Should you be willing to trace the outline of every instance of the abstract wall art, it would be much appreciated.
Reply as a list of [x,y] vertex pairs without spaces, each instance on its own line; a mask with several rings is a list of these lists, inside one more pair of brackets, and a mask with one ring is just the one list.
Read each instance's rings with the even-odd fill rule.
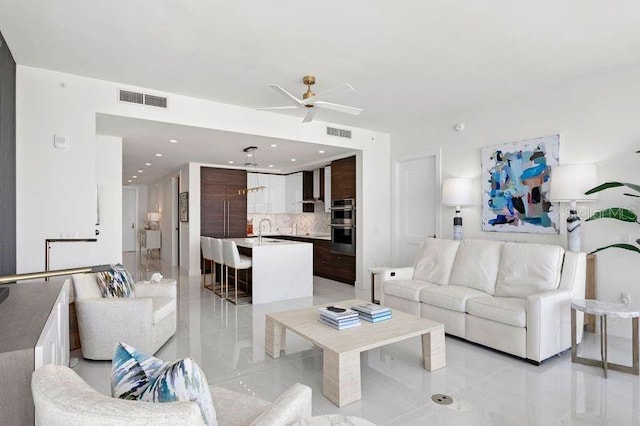
[[549,202],[548,197],[552,177],[551,168],[559,164],[559,134],[544,137],[482,148],[482,188],[483,192],[482,227],[484,231],[553,234],[559,234],[559,211],[558,204]]

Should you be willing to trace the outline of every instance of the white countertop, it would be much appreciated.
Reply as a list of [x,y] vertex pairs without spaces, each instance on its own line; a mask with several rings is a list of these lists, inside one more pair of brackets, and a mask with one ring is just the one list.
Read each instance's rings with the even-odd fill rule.
[[306,244],[311,244],[307,243],[298,241],[284,240],[263,236],[260,244],[258,237],[250,238],[229,238],[225,240],[235,241],[238,247],[252,248],[259,247],[286,246]]
[[[280,236],[293,237],[304,238],[315,239],[326,240],[331,241],[331,233],[317,233],[299,234],[301,233],[295,234],[280,232],[271,233],[267,233],[263,234],[263,238],[266,237],[270,237],[268,238]],[[253,237],[257,237],[257,235],[253,235]]]

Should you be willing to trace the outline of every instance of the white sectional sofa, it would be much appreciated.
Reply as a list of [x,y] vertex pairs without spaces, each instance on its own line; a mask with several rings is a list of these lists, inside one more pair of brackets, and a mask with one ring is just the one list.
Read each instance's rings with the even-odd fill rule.
[[[586,253],[566,252],[560,246],[485,240],[468,240],[460,241],[428,238],[421,245],[413,267],[389,268],[382,276],[381,304],[445,324],[446,333],[539,363],[571,347],[570,320],[570,299],[585,297]],[[583,316],[578,311],[577,324],[582,324]],[[582,338],[582,327],[578,327],[578,343]]]

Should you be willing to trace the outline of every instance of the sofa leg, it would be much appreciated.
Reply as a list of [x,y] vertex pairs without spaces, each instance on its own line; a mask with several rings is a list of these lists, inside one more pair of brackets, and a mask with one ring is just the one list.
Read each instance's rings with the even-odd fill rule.
[[540,366],[542,363],[542,362],[529,359],[527,359],[528,362],[536,366]]

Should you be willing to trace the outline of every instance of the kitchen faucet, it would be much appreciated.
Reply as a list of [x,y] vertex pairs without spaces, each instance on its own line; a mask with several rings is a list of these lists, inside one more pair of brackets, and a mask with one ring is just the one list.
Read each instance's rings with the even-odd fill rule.
[[262,243],[262,224],[264,221],[268,222],[269,226],[269,232],[272,232],[272,225],[271,221],[267,218],[264,218],[260,220],[258,227],[259,236],[258,237],[260,246]]

